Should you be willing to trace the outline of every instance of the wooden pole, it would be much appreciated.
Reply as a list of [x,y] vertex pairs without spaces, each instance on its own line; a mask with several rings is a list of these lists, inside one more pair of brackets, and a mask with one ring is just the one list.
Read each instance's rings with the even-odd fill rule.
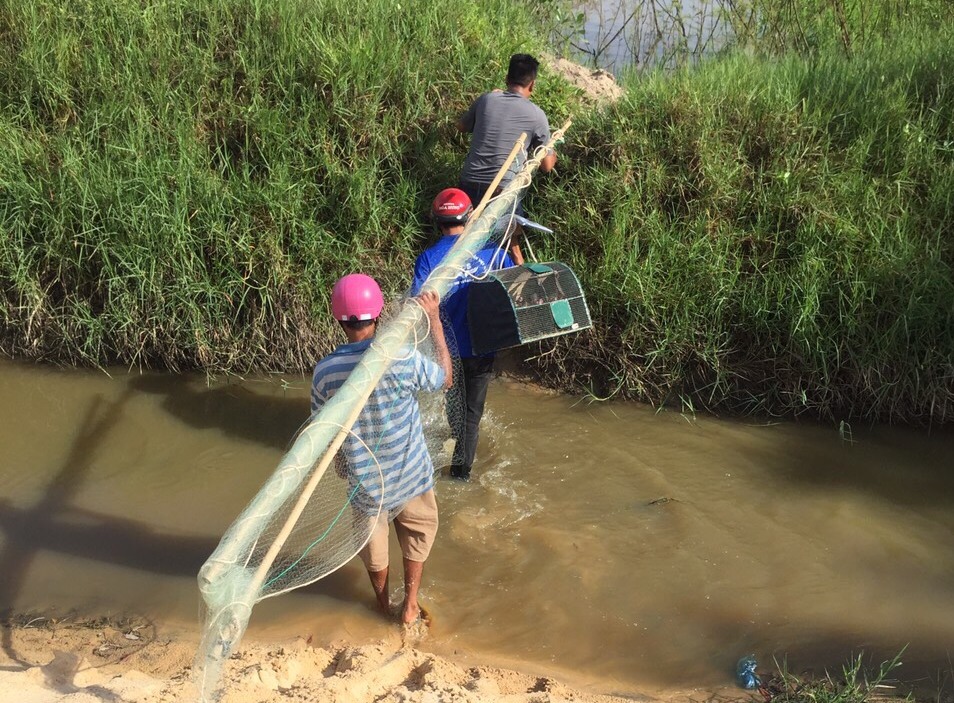
[[526,132],[522,132],[516,141],[514,146],[490,185],[485,192],[480,202],[469,218],[468,222],[474,221],[478,218],[492,198],[496,189],[518,154],[524,149],[524,143],[527,137]]

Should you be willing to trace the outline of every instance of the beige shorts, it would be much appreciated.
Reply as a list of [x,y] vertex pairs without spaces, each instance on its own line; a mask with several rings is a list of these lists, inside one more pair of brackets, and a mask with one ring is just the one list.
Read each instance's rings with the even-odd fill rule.
[[[431,489],[407,502],[393,520],[396,533],[404,558],[412,561],[423,562],[427,559],[437,533],[438,525],[438,513],[435,492]],[[378,518],[369,541],[358,554],[369,571],[378,573],[389,566],[389,521],[387,512],[383,512]]]

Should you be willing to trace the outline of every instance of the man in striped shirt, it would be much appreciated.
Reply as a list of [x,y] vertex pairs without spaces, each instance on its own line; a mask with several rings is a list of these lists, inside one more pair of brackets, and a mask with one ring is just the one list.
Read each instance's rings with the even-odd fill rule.
[[[424,565],[438,530],[438,513],[434,490],[434,467],[425,443],[417,393],[421,391],[437,391],[452,387],[452,364],[440,320],[438,295],[428,291],[415,299],[427,315],[437,363],[414,349],[401,353],[377,384],[341,449],[348,477],[356,493],[355,510],[376,513],[378,504],[382,507],[370,539],[359,554],[368,571],[377,601],[383,612],[390,614],[388,545],[389,522],[393,520],[403,556],[405,597],[401,610],[401,622],[409,625],[424,615],[417,598]],[[368,275],[352,274],[337,281],[332,293],[332,311],[349,340],[316,364],[312,381],[311,403],[313,415],[337,392],[373,341],[384,300],[377,283]]]

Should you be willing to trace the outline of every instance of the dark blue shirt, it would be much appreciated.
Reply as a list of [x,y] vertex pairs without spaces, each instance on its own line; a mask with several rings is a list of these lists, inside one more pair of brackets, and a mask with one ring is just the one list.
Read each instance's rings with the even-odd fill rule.
[[[507,251],[499,251],[497,242],[489,242],[472,257],[441,300],[441,308],[445,322],[445,326],[456,342],[458,353],[461,358],[474,358],[469,328],[467,322],[467,292],[472,280],[483,278],[492,270],[510,267],[515,265]],[[438,267],[454,243],[458,241],[459,235],[444,235],[440,240],[420,254],[416,260],[411,295],[417,295],[431,272]]]

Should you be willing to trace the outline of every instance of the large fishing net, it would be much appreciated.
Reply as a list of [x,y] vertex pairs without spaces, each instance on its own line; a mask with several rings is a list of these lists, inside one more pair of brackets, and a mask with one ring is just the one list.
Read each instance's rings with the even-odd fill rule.
[[[197,576],[205,607],[204,628],[194,665],[200,701],[216,700],[222,667],[242,639],[255,602],[307,585],[325,576],[349,562],[365,545],[380,514],[391,507],[380,464],[387,461],[389,437],[377,428],[387,426],[388,399],[406,381],[414,365],[436,357],[428,317],[413,298],[395,304],[390,317],[381,323],[373,340],[343,384],[302,427],[270,478],[230,527]],[[497,224],[512,216],[516,204],[546,152],[565,131],[564,126],[547,146],[537,150],[499,195],[478,207],[454,246],[422,286],[443,297],[473,257],[500,229]],[[453,436],[462,419],[461,401],[454,394],[432,393],[418,396],[428,449],[436,470],[452,462]]]

